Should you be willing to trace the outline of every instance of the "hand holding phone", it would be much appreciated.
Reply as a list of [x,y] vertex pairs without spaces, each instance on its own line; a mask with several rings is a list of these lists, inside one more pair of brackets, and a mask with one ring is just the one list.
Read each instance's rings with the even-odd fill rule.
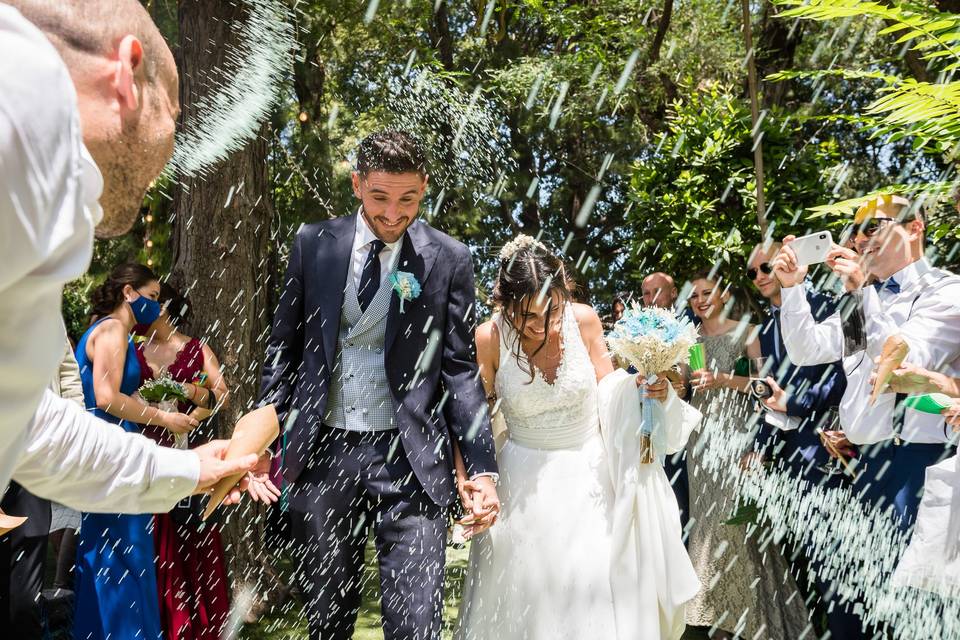
[[820,231],[794,239],[789,245],[796,256],[797,266],[805,266],[825,262],[834,245],[832,235],[829,231]]

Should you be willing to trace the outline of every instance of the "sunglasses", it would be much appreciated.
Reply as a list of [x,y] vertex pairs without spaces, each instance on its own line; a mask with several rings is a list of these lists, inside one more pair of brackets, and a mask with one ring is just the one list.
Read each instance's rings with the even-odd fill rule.
[[746,274],[750,280],[755,280],[761,272],[767,275],[771,274],[773,272],[773,268],[768,261],[760,265],[759,269],[751,267],[747,269]]
[[906,224],[910,220],[902,220],[886,217],[873,217],[859,225],[848,225],[844,232],[844,237],[854,237],[858,232],[869,238],[876,236],[882,228],[891,223],[898,224]]

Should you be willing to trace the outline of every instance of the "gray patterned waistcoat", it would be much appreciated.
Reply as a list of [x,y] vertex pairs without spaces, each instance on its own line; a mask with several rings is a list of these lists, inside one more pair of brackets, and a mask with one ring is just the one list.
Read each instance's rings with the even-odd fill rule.
[[388,278],[384,280],[365,312],[360,310],[354,276],[348,272],[334,367],[331,377],[327,410],[324,422],[329,426],[346,430],[366,432],[396,429],[395,414],[384,363],[384,348],[387,317],[393,293]]

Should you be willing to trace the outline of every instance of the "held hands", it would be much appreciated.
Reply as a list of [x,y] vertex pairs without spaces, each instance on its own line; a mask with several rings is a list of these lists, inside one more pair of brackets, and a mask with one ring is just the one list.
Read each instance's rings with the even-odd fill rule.
[[464,538],[468,540],[490,528],[496,521],[499,516],[500,508],[500,503],[493,480],[490,476],[482,476],[471,480],[458,476],[458,490],[466,515],[466,516],[457,522],[464,526]]

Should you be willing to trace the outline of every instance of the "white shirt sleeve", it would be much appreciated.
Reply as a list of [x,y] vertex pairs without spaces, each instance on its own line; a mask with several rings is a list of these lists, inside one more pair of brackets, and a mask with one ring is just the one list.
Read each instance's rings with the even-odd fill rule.
[[862,302],[870,356],[875,357],[881,353],[884,342],[891,336],[898,334],[908,343],[909,351],[907,361],[925,368],[939,371],[960,357],[960,284],[954,281],[932,291],[927,291],[918,296],[908,319],[899,326],[888,314],[888,307],[883,304],[878,293],[871,287],[864,288],[862,295]]
[[82,179],[82,139],[76,96],[68,70],[48,39],[11,6],[0,2],[0,252],[3,262],[0,272],[0,491],[6,486],[25,440],[24,432],[63,355],[64,337],[60,313],[62,285],[85,272],[92,253],[94,223],[85,206]]
[[169,511],[178,501],[192,493],[197,485],[200,472],[199,458],[194,452],[161,447],[142,435],[124,432],[120,427],[97,418],[73,403],[47,390],[26,433],[24,448],[14,471],[14,479],[36,495],[57,501],[75,509],[91,512],[126,513],[156,513]]
[[798,366],[807,366],[835,362],[843,357],[843,335],[839,311],[820,323],[814,319],[803,285],[782,288],[781,324],[783,341],[791,360]]

